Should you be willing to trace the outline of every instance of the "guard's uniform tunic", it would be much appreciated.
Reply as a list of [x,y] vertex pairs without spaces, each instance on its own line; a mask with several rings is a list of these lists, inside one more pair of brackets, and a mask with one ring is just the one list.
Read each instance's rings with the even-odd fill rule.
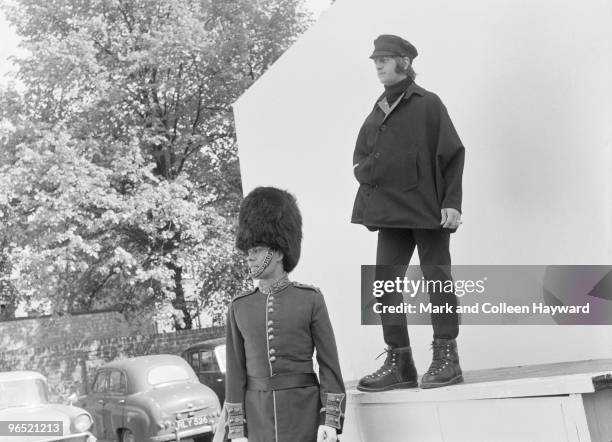
[[[229,418],[229,439],[247,436],[250,442],[316,442],[318,425],[323,424],[336,428],[341,433],[343,419],[345,390],[340,370],[334,335],[323,296],[318,289],[293,282],[276,292],[267,295],[257,289],[233,298],[229,308],[227,326],[227,362],[226,407]],[[312,355],[315,348],[319,367],[319,379],[314,375]]]

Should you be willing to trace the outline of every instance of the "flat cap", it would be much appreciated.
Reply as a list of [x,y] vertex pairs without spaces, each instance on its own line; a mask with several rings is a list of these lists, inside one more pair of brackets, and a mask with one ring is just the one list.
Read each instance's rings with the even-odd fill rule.
[[416,47],[406,40],[396,35],[384,34],[377,37],[374,41],[374,51],[370,57],[371,58],[386,56],[394,56],[409,57],[412,61],[418,54]]

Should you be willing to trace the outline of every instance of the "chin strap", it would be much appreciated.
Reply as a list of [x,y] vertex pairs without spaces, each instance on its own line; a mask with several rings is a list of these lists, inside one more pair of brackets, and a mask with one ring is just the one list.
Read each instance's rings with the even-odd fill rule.
[[273,257],[273,253],[272,249],[268,249],[267,253],[261,265],[257,267],[255,271],[250,273],[250,277],[254,279],[257,279],[269,265]]

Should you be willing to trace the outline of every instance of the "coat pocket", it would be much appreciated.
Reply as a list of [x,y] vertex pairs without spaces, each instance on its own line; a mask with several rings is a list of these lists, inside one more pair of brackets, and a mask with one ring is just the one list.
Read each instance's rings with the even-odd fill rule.
[[369,184],[370,180],[370,171],[371,165],[369,159],[369,157],[365,157],[355,166],[353,168],[354,175],[357,180],[360,184]]
[[400,165],[402,168],[400,175],[400,182],[401,190],[404,191],[410,190],[416,188],[418,185],[419,178],[418,161],[418,152],[407,152],[403,160]]
[[356,163],[353,167],[354,176],[358,182],[361,182],[360,177],[359,173],[358,175],[358,170],[361,166],[361,164],[360,163]]

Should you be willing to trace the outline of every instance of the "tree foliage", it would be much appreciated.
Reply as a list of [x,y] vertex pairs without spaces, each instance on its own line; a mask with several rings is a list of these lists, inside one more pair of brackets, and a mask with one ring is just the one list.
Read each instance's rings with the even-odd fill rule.
[[306,27],[310,18],[302,11],[301,0],[47,0],[18,0],[6,13],[30,54],[16,63],[23,92],[4,90],[0,95],[0,211],[2,255],[0,279],[30,305],[46,303],[58,312],[117,306],[132,314],[147,312],[169,300],[181,313],[180,327],[190,328],[193,311],[186,300],[186,292],[199,292],[197,303],[219,315],[228,299],[245,285],[242,263],[233,246],[236,213],[241,196],[241,188],[231,103],[260,76]]

